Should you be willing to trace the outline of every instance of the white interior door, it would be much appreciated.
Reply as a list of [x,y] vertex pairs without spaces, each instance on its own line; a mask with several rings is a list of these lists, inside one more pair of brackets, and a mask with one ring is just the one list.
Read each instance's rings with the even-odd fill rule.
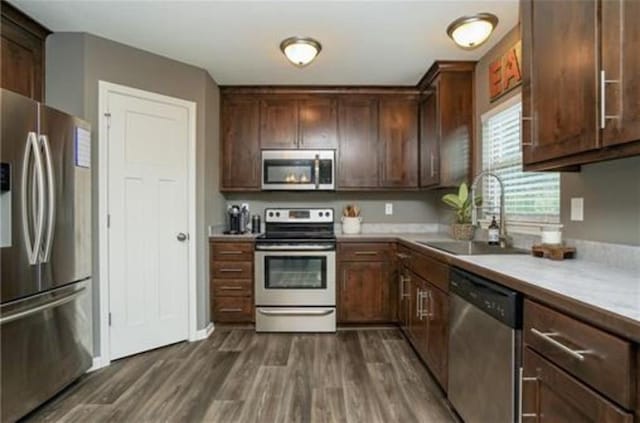
[[133,96],[109,91],[107,101],[107,111],[110,115],[108,134],[109,232],[109,291],[110,329],[110,358],[114,359],[187,339],[189,332],[189,241],[180,234],[188,234],[188,174],[189,110],[182,105],[139,95]]

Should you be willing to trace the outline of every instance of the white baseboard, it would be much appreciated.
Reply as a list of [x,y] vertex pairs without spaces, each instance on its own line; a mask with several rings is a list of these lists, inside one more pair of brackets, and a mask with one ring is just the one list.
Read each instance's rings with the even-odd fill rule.
[[99,357],[93,357],[93,360],[92,367],[87,370],[87,374],[89,372],[94,372],[92,371],[98,370],[109,365],[109,362],[103,361],[101,356],[97,356]]
[[204,328],[196,331],[195,338],[191,341],[198,341],[203,340],[208,338],[214,330],[214,327],[213,322],[209,322],[209,324]]

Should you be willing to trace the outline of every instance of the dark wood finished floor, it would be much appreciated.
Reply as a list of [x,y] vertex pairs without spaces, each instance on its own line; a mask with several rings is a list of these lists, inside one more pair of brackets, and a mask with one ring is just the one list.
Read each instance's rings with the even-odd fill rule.
[[352,330],[340,331],[336,334],[257,334],[251,329],[217,329],[209,339],[194,343],[181,343],[117,361],[107,368],[86,375],[48,403],[27,417],[25,421],[104,422],[288,422],[455,422],[434,382],[400,332],[396,329]]

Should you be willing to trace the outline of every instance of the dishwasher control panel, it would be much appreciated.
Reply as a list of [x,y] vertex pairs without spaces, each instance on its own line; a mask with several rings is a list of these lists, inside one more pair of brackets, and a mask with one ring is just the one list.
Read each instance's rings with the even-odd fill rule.
[[521,328],[522,324],[522,296],[517,292],[498,284],[478,276],[462,270],[454,268],[451,273],[450,290],[452,292],[496,319],[513,328]]

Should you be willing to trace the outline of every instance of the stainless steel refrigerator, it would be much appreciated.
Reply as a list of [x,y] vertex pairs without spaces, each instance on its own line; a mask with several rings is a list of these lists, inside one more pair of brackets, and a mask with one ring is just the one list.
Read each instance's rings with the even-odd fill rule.
[[86,371],[92,364],[91,255],[91,209],[90,126],[84,121],[4,89],[1,92],[0,189],[0,345],[1,421],[15,421],[37,407]]

